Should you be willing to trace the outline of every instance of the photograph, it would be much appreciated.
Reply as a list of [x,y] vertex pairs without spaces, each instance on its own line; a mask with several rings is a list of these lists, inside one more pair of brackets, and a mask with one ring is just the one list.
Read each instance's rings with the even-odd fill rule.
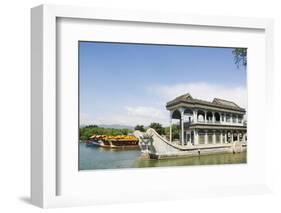
[[247,164],[247,48],[241,47],[216,47],[170,44],[122,43],[116,42],[78,41],[79,105],[79,128],[78,154],[79,170],[89,170],[185,166]]

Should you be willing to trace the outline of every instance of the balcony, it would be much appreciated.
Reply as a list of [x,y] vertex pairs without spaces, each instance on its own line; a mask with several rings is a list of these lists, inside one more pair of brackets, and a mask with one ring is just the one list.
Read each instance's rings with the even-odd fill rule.
[[229,121],[230,122],[224,121],[215,121],[211,120],[201,121],[194,122],[194,120],[189,120],[191,121],[184,121],[184,127],[187,128],[191,125],[194,124],[204,124],[219,125],[226,125],[241,126],[245,126],[245,124],[241,122],[240,123],[238,122],[234,122],[236,123]]

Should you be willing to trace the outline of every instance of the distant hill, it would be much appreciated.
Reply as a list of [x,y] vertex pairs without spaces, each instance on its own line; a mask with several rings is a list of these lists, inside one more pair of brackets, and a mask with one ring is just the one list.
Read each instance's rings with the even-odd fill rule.
[[127,125],[113,124],[107,124],[109,125],[105,124],[101,124],[97,126],[105,128],[121,129],[127,129],[134,130],[134,127],[132,126]]
[[[96,126],[106,128],[121,129],[125,129],[134,130],[134,126],[125,125],[115,124],[100,124]],[[88,125],[82,124],[81,123],[80,128],[86,127],[84,126],[86,126]]]

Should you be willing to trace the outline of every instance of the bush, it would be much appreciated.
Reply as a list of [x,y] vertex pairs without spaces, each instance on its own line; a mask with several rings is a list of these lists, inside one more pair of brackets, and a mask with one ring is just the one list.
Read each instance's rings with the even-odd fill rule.
[[[179,139],[180,130],[179,126],[178,126],[174,124],[172,126],[172,138],[175,139]],[[166,127],[165,130],[165,134],[167,137],[168,139],[170,136],[170,127]]]
[[145,130],[143,125],[136,125],[134,129],[137,130],[141,131],[142,132],[146,131]]
[[128,135],[128,134],[133,132],[132,130],[128,129],[121,129],[107,128],[99,127],[96,125],[88,125],[90,126],[81,127],[79,132],[79,136],[80,140],[84,141],[89,139],[92,135],[104,135],[109,136],[124,135]]
[[151,123],[149,126],[149,127],[154,129],[157,133],[161,135],[165,134],[165,130],[160,123]]

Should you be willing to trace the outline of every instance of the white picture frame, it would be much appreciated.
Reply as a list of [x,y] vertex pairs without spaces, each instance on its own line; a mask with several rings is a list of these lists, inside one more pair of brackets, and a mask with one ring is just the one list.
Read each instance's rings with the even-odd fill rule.
[[[141,11],[130,11],[76,7],[68,6],[43,5],[31,9],[31,22],[32,26],[31,37],[32,74],[31,79],[32,84],[31,123],[31,197],[32,203],[43,208],[65,206],[86,205],[104,203],[129,202],[135,202],[147,200],[159,200],[220,195],[237,195],[270,192],[270,161],[265,161],[261,168],[256,168],[256,164],[252,164],[255,170],[254,175],[263,174],[261,179],[257,178],[251,185],[249,180],[252,176],[247,176],[244,184],[242,180],[226,184],[226,180],[220,184],[202,184],[202,186],[192,187],[187,184],[175,185],[167,183],[165,190],[160,187],[166,180],[163,176],[163,182],[156,183],[151,195],[145,194],[146,187],[142,184],[137,190],[117,188],[110,192],[103,193],[97,189],[96,193],[90,195],[81,190],[78,194],[73,193],[63,194],[59,193],[62,182],[60,175],[63,170],[64,164],[59,164],[60,154],[57,142],[58,138],[57,123],[58,112],[57,108],[59,102],[57,92],[60,82],[57,77],[57,53],[58,47],[57,38],[58,22],[59,18],[68,19],[112,21],[138,23],[145,23],[164,26],[170,28],[177,26],[198,26],[204,28],[235,30],[255,30],[263,32],[264,52],[264,66],[261,70],[259,81],[264,82],[264,87],[260,88],[264,102],[261,109],[273,109],[273,98],[272,94],[274,73],[273,72],[273,22],[269,19],[243,18],[237,17],[223,17],[180,14],[164,14]],[[125,174],[132,178],[141,178],[148,177],[152,179],[165,173],[171,179],[186,173],[182,168],[166,168],[161,170],[147,169],[143,170],[103,171],[96,173],[83,173],[84,178],[96,176],[104,177],[110,175],[117,178]],[[241,167],[223,168],[216,171],[219,173],[231,170],[247,172],[250,167],[239,168]],[[265,124],[265,135],[263,139],[274,141],[270,132],[275,130],[270,128]],[[195,177],[200,175],[197,168],[192,168]],[[253,89],[254,85],[250,75],[248,82]],[[266,142],[263,148],[269,150],[269,146]],[[203,175],[211,171],[206,167]],[[266,116],[266,122],[270,122],[271,117]],[[69,192],[78,190],[74,186]],[[121,193],[131,196],[117,196]],[[253,126],[252,131],[260,131]],[[75,185],[78,183],[70,182],[69,184]],[[70,176],[69,180],[74,181]],[[253,90],[249,94],[254,94]],[[265,74],[266,79],[262,78]],[[268,156],[268,152],[264,157]]]

